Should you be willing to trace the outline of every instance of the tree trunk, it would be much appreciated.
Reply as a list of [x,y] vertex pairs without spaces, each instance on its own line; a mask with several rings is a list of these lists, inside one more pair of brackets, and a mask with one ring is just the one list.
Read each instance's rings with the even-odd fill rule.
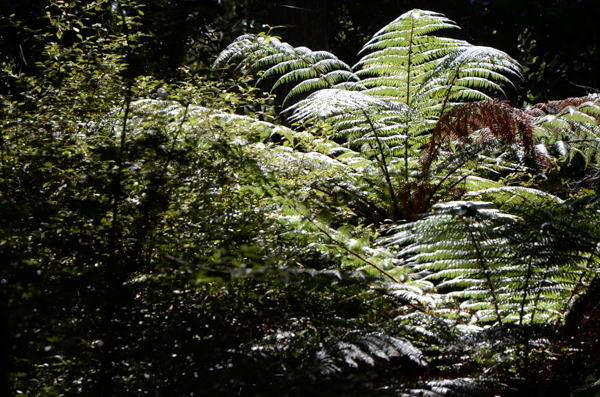
[[283,40],[294,46],[304,46],[314,50],[328,50],[329,48],[327,37],[328,33],[328,19],[327,0],[280,0],[276,4],[275,2],[272,13],[272,25],[275,26],[285,25],[286,31]]
[[10,396],[9,376],[10,372],[11,356],[11,351],[10,338],[8,324],[8,289],[7,280],[0,280],[0,395]]

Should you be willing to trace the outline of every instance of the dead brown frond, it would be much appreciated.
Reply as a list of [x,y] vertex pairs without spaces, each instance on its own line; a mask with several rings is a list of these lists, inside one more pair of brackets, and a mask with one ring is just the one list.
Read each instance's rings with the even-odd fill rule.
[[534,116],[511,106],[507,102],[496,100],[491,101],[480,101],[457,106],[440,117],[435,127],[423,159],[424,166],[427,170],[438,156],[441,150],[449,150],[453,145],[460,149],[474,143],[496,139],[506,144],[520,147],[525,154],[532,157],[545,166],[550,166],[549,159],[536,149],[533,136],[534,126]]

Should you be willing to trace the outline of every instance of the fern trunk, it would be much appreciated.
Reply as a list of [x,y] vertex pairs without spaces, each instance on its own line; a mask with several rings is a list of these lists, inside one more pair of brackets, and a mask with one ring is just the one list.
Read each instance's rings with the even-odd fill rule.
[[284,25],[286,28],[286,41],[295,47],[302,46],[310,48],[314,50],[329,50],[328,38],[328,0],[290,0],[283,3],[275,3],[273,7],[271,20],[274,26]]

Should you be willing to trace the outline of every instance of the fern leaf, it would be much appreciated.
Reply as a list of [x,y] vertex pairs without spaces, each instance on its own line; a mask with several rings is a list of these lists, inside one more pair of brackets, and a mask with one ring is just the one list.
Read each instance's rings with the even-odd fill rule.
[[414,91],[422,82],[424,77],[436,67],[441,58],[465,43],[457,40],[427,36],[427,34],[446,28],[456,28],[455,24],[440,14],[432,12],[419,10],[413,10],[402,15],[375,34],[371,40],[364,46],[362,51],[375,51],[370,54],[364,56],[354,68],[362,68],[357,73],[359,77],[365,77],[362,82],[375,95],[386,95],[398,97],[399,101],[409,106],[412,106]]
[[562,157],[562,161],[570,162],[579,153],[585,161],[586,168],[589,164],[600,165],[600,127],[598,120],[600,113],[600,107],[596,97],[589,97],[569,98],[563,101],[552,101],[547,104],[539,104],[527,110],[526,113],[536,116],[535,123],[535,134],[546,152],[549,158]]
[[359,91],[350,91],[334,88],[320,90],[312,94],[307,98],[289,107],[287,111],[294,112],[290,120],[295,121],[311,121],[317,118],[326,118],[358,110],[373,108],[402,110],[402,107],[387,100],[362,93]]
[[483,200],[493,202],[501,209],[516,207],[527,205],[534,206],[548,206],[565,203],[561,199],[551,194],[535,189],[513,186],[493,188],[468,193],[466,197],[476,197]]
[[[386,244],[399,247],[399,256],[414,272],[414,276],[432,281],[440,293],[454,299],[460,299],[459,313],[471,313],[478,322],[495,322],[499,324],[506,322],[538,322],[562,318],[568,299],[582,284],[591,281],[588,265],[597,247],[599,236],[596,231],[588,232],[590,226],[596,225],[595,200],[565,202],[543,193],[529,190],[497,188],[487,190],[483,197],[505,195],[501,201],[513,214],[497,210],[490,203],[454,202],[436,205],[433,212],[415,223],[394,228],[394,234],[384,240]],[[449,315],[453,312],[440,307],[436,309],[440,314]],[[541,200],[539,205],[530,205],[532,197]]]

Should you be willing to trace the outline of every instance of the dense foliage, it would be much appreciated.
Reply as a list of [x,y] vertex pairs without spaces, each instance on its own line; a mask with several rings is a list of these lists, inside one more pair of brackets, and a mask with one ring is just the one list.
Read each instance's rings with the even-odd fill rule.
[[[205,69],[207,55],[223,42],[217,27],[237,25],[235,6],[209,23],[204,14],[196,14],[195,46],[169,35],[186,16],[180,15],[161,27],[154,23],[158,10],[195,10],[189,2],[52,1],[38,25],[10,18],[12,31],[26,32],[37,45],[36,65],[25,68],[14,54],[2,54],[0,154],[1,366],[0,393],[36,396],[98,395],[103,396],[268,396],[397,396],[596,395],[600,392],[599,295],[598,261],[599,229],[600,101],[596,95],[569,98],[519,109],[501,100],[524,75],[521,65],[504,52],[443,35],[458,25],[440,13],[414,9],[389,22],[366,42],[353,68],[330,52],[292,46],[269,32],[243,34],[216,55],[212,70]],[[279,103],[269,90],[283,95]]]

